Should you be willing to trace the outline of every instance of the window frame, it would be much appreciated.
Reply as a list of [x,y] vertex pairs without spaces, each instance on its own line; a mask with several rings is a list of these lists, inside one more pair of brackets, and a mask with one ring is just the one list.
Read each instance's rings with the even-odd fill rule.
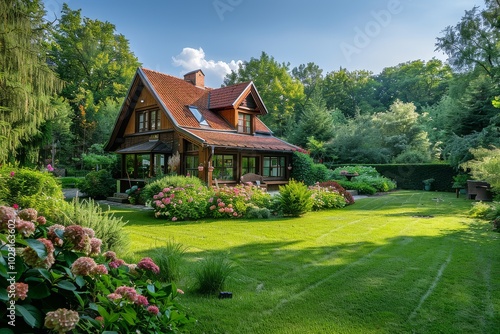
[[154,109],[140,110],[136,110],[136,132],[139,133],[154,131],[161,129],[161,114],[159,108],[152,108]]
[[251,134],[252,132],[252,115],[247,113],[239,112],[238,115],[238,132],[241,133]]
[[[262,176],[266,177],[286,178],[286,158],[283,156],[263,156],[263,171]],[[265,162],[269,162],[268,164]]]

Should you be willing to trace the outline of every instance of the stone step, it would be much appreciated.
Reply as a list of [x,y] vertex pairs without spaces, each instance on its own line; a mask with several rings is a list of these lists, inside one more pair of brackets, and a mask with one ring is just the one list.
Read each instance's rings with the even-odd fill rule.
[[351,195],[356,196],[358,195],[358,191],[356,190],[345,190],[351,194]]
[[120,203],[129,203],[128,198],[118,197],[114,196],[112,197],[107,197],[107,199],[106,200],[111,202]]
[[120,198],[128,199],[128,197],[129,195],[125,193],[114,193],[113,197]]

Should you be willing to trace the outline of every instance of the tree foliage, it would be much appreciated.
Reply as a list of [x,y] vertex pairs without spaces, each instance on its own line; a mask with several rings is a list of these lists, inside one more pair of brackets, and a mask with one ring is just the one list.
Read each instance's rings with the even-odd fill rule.
[[61,95],[70,101],[73,111],[73,124],[72,128],[75,135],[75,141],[81,145],[83,152],[94,143],[103,139],[97,131],[99,123],[111,123],[100,115],[100,111],[103,106],[110,106],[110,101],[119,102],[124,98],[131,80],[137,68],[140,64],[135,56],[130,50],[128,41],[123,35],[115,33],[115,26],[110,23],[81,17],[81,10],[72,10],[64,3],[61,18],[55,28],[50,47],[50,58],[53,63],[59,76],[67,83]]
[[61,82],[47,64],[45,42],[48,27],[43,19],[44,11],[42,2],[37,0],[32,1],[24,0],[2,0],[0,4],[0,16],[2,20],[0,27],[0,164],[10,159],[15,159],[23,143],[29,141],[31,137],[39,135],[41,126],[46,121],[57,117],[57,111],[51,105],[51,97],[63,87]]

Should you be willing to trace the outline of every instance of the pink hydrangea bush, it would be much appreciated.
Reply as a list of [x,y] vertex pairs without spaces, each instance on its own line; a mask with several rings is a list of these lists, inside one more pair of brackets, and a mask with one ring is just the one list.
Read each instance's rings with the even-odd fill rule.
[[[0,270],[0,284],[5,287],[8,298],[0,298],[3,307],[7,308],[11,300],[15,301],[18,311],[15,332],[28,332],[83,333],[108,331],[124,333],[139,332],[145,333],[154,332],[161,333],[180,330],[195,322],[182,309],[177,300],[180,291],[172,284],[155,282],[155,277],[161,270],[151,258],[144,258],[136,264],[128,264],[112,251],[101,252],[102,241],[95,237],[94,230],[74,225],[65,227],[60,225],[51,225],[33,209],[25,209],[18,211],[10,207],[0,206],[0,235],[3,243],[9,242],[8,249],[16,259],[9,271],[18,272],[15,283],[9,284],[10,275]],[[8,327],[8,317],[1,317],[0,327]],[[9,254],[2,252],[1,256],[4,263],[10,263]],[[116,321],[115,316],[128,321]]]
[[165,218],[172,221],[183,220],[195,220],[206,217],[206,201],[210,194],[206,187],[184,186],[186,187],[167,187],[155,195],[150,203],[155,212],[155,217],[160,218]]

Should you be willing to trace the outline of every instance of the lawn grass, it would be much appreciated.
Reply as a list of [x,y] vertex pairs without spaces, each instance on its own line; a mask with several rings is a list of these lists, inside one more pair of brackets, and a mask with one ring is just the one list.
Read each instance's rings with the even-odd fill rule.
[[[500,333],[500,234],[491,231],[491,225],[467,218],[466,213],[472,202],[448,193],[399,191],[360,200],[345,209],[310,213],[300,218],[285,218],[266,220],[211,220],[195,222],[168,222],[154,219],[151,212],[116,209],[115,213],[130,221],[126,228],[130,234],[132,250],[136,258],[148,255],[154,248],[163,246],[172,239],[188,247],[187,261],[179,287],[187,291],[181,300],[198,322],[192,333]],[[215,297],[203,297],[192,291],[192,274],[199,260],[216,251],[226,253],[236,267],[225,289],[233,293],[233,298],[220,300]]]

